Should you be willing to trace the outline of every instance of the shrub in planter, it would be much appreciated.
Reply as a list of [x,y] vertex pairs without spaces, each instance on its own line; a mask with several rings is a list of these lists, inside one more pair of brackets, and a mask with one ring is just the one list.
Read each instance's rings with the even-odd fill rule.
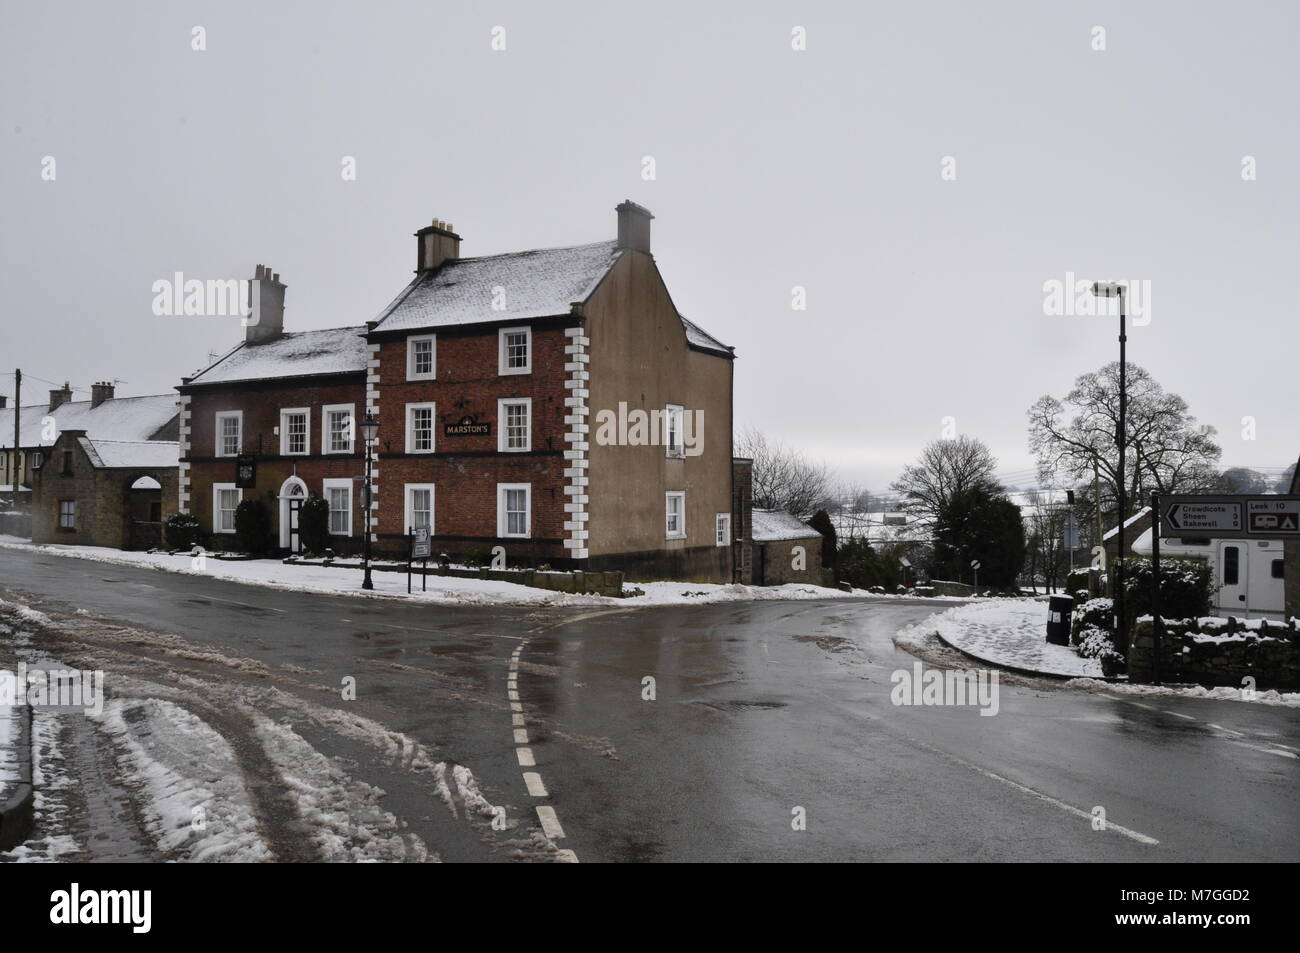
[[313,494],[301,504],[298,516],[298,532],[302,547],[312,553],[322,553],[327,547],[329,540],[328,528],[329,520],[329,503],[318,495]]
[[167,544],[172,549],[182,550],[191,548],[196,541],[199,533],[199,522],[196,517],[188,513],[174,513],[166,522],[164,530]]
[[235,511],[235,530],[237,543],[241,551],[251,554],[258,554],[267,550],[271,526],[269,514],[265,505],[260,499],[246,499],[239,503]]

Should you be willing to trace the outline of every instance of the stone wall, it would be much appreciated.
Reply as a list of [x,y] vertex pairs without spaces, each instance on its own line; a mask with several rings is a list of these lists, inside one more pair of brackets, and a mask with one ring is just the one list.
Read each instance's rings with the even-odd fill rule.
[[[1188,682],[1211,686],[1243,687],[1243,678],[1252,677],[1258,690],[1300,691],[1300,636],[1295,619],[1287,623],[1251,620],[1202,619],[1165,621],[1161,644],[1159,673],[1161,682]],[[1149,683],[1153,677],[1152,667],[1154,639],[1150,618],[1137,623],[1128,657],[1129,680]]]
[[[816,535],[810,538],[767,541],[760,543],[764,551],[762,585],[773,586],[794,583],[802,583],[820,586],[824,584],[821,555],[822,536]],[[793,549],[797,546],[802,548],[803,569],[794,568],[796,556]]]

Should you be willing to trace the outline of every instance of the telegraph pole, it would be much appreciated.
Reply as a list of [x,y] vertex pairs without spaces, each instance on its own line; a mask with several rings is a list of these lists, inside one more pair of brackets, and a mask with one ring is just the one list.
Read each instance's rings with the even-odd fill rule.
[[21,369],[15,369],[14,441],[12,450],[11,481],[16,499],[21,478],[19,467],[19,458],[21,409],[21,386],[22,374]]

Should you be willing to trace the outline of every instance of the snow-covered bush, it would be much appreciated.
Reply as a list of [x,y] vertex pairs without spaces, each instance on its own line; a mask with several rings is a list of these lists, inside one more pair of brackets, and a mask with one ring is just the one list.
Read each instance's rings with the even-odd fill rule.
[[[1211,573],[1207,562],[1199,559],[1173,558],[1161,560],[1160,575],[1160,608],[1162,618],[1178,619],[1203,617],[1209,614]],[[1132,558],[1124,562],[1125,613],[1127,617],[1127,628],[1132,631],[1136,618],[1151,614],[1152,579],[1153,575],[1151,560],[1143,558]]]
[[1112,600],[1104,598],[1086,600],[1076,608],[1072,618],[1071,641],[1076,646],[1080,645],[1084,633],[1090,630],[1099,630],[1108,632],[1112,623],[1113,605]]
[[1123,674],[1127,667],[1125,656],[1117,650],[1108,631],[1093,627],[1089,627],[1081,631],[1077,646],[1077,651],[1080,657],[1097,659],[1100,664],[1104,675],[1109,677]]
[[190,513],[174,513],[165,523],[164,530],[167,544],[171,549],[180,550],[190,549],[197,540],[200,526],[198,519]]

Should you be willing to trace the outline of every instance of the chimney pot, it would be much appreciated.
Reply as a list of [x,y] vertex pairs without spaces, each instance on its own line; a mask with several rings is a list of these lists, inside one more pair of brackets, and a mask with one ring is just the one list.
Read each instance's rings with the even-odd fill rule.
[[440,219],[434,218],[431,225],[427,226],[416,233],[417,241],[417,272],[421,272],[436,269],[446,261],[459,259],[461,237],[453,232],[450,225]]
[[72,398],[72,393],[69,385],[66,381],[62,389],[52,389],[49,393],[49,410],[52,412],[64,403],[70,402]]
[[92,408],[97,407],[105,401],[113,398],[115,394],[115,385],[111,382],[106,381],[102,382],[97,382],[92,385],[92,391],[91,404]]
[[650,223],[654,216],[649,210],[629,200],[625,201],[616,207],[618,219],[618,248],[650,253]]
[[250,308],[255,304],[256,323],[248,323],[245,328],[245,340],[247,344],[260,344],[280,337],[283,333],[284,304],[286,288],[279,280],[279,275],[273,272],[270,267],[259,264],[255,273],[254,286],[249,289],[253,299],[249,302]]

